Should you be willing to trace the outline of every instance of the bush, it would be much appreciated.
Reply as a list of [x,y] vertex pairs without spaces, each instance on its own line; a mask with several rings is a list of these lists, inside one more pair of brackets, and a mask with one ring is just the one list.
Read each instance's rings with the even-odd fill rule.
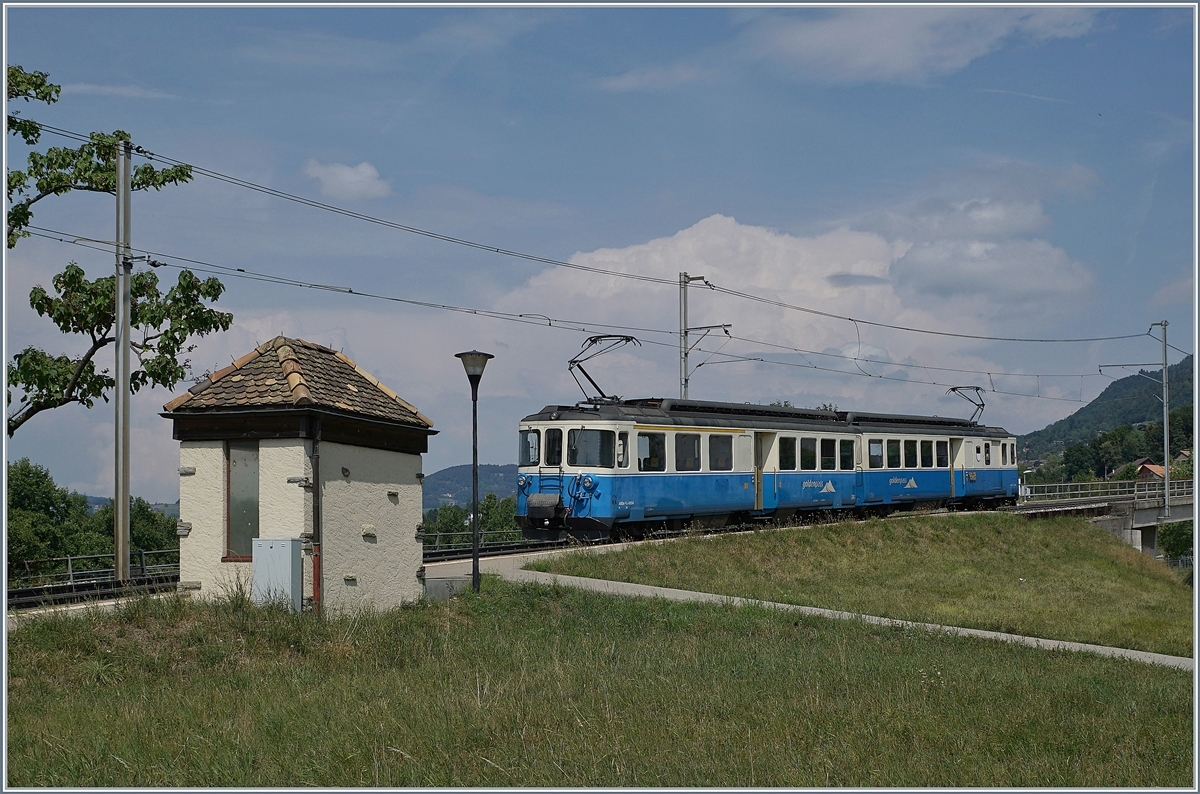
[[1158,548],[1165,554],[1170,557],[1176,558],[1192,554],[1194,543],[1194,530],[1192,521],[1181,522],[1166,524],[1160,527],[1157,541]]

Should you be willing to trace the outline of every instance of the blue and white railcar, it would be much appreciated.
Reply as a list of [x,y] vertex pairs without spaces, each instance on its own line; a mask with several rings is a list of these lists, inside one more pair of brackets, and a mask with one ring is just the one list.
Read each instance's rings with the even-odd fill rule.
[[580,538],[601,539],[616,534],[635,536],[659,527],[710,526],[759,518],[787,518],[799,511],[851,509],[884,513],[925,503],[971,506],[1014,502],[1018,492],[1015,438],[1004,430],[961,419],[829,411],[745,404],[665,399],[644,399],[548,406],[520,421],[517,520],[529,538],[558,538],[564,532]]

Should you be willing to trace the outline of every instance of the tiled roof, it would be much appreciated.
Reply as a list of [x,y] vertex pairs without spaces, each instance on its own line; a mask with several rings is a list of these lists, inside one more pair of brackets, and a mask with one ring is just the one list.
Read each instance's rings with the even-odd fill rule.
[[432,427],[432,421],[344,354],[307,341],[280,336],[263,344],[164,405],[165,410],[172,413],[213,412],[242,409],[309,406],[328,408],[368,417],[428,427]]

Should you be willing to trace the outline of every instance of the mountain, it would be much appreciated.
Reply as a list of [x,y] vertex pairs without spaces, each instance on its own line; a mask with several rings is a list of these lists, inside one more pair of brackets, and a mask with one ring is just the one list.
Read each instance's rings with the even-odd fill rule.
[[[1018,437],[1023,460],[1044,459],[1049,453],[1062,450],[1065,446],[1078,442],[1089,442],[1100,432],[1109,431],[1119,426],[1150,421],[1162,422],[1161,384],[1161,370],[1141,370],[1139,375],[1132,375],[1110,383],[1099,396],[1075,413],[1040,430]],[[1191,406],[1193,398],[1193,356],[1189,355],[1179,363],[1168,367],[1169,393],[1171,408]]]
[[[447,503],[452,503],[469,508],[472,498],[472,467],[468,464],[447,468],[426,476],[423,485],[423,509],[428,510]],[[516,495],[517,464],[498,465],[482,464],[479,467],[479,497],[481,501],[487,493],[493,493],[500,499]]]

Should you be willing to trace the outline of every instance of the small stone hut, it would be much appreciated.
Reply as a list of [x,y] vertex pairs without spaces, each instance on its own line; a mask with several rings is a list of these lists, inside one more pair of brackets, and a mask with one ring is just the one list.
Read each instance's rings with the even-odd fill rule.
[[363,607],[384,609],[421,598],[422,548],[415,536],[422,517],[422,461],[433,422],[342,353],[317,344],[281,336],[263,344],[166,404],[162,416],[173,421],[173,437],[180,442],[180,590],[211,598],[240,586],[250,589],[252,541],[256,538],[301,539],[304,602],[323,611],[345,611]]

